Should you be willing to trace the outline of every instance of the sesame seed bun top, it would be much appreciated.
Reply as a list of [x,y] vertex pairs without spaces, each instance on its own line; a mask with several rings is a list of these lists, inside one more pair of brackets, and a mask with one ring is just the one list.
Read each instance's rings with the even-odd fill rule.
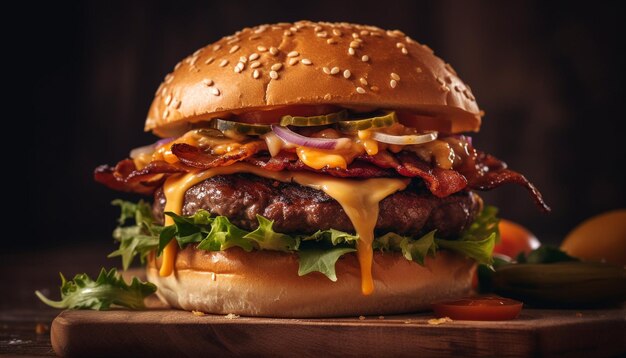
[[438,116],[452,122],[452,132],[478,131],[481,123],[481,112],[469,87],[461,81],[452,67],[436,56],[430,48],[415,41],[399,31],[386,31],[376,27],[343,23],[321,23],[303,21],[292,24],[284,23],[247,28],[198,50],[177,64],[157,90],[146,120],[145,129],[161,136],[168,136],[186,129],[188,124],[217,117],[224,117],[254,109],[297,104],[301,105],[334,104],[357,110],[388,109],[401,109]]

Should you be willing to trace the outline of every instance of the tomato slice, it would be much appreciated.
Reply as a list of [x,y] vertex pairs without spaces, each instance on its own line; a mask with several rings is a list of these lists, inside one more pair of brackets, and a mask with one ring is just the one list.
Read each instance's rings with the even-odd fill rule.
[[235,121],[254,124],[275,124],[279,123],[282,117],[286,115],[307,117],[308,116],[315,116],[338,112],[342,109],[332,105],[291,105],[271,108],[264,110],[260,110],[242,113],[236,117]]
[[448,317],[454,320],[500,321],[501,320],[511,320],[517,318],[523,306],[523,302],[497,296],[479,296],[475,297],[470,297],[452,301],[441,302],[433,304],[432,307],[436,317]]
[[405,111],[395,111],[400,123],[408,127],[415,128],[420,131],[436,131],[442,133],[451,133],[452,129],[452,123],[448,119],[438,117],[420,114],[417,114]]

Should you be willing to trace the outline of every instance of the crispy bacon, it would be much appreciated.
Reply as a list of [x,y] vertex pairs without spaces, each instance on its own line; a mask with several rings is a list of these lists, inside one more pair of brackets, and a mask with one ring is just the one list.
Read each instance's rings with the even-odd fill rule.
[[463,166],[452,170],[436,168],[409,152],[392,153],[384,151],[373,156],[365,155],[360,156],[345,169],[327,168],[317,170],[307,166],[293,153],[284,151],[273,157],[265,152],[259,152],[259,142],[249,142],[221,156],[203,152],[199,148],[182,143],[172,145],[172,153],[178,157],[182,164],[172,164],[162,161],[155,161],[139,171],[131,159],[122,160],[113,168],[106,166],[99,166],[94,173],[95,180],[115,190],[128,191],[144,194],[149,194],[159,187],[167,176],[172,174],[229,165],[239,161],[243,161],[270,171],[311,171],[338,177],[353,178],[402,177],[421,178],[433,195],[443,198],[465,189],[490,190],[505,184],[511,183],[519,185],[527,189],[539,207],[545,211],[550,211],[537,188],[521,174],[506,168],[506,164],[493,156],[479,152],[467,159]]
[[153,193],[162,183],[167,175],[189,171],[184,168],[184,167],[167,163],[163,161],[156,161],[152,162],[141,170],[137,169],[134,162],[130,159],[126,159],[121,161],[113,168],[107,165],[102,165],[96,168],[94,172],[94,180],[112,189],[120,191],[131,192],[148,195]]
[[177,156],[182,163],[188,166],[200,169],[208,169],[221,166],[226,166],[245,159],[253,155],[259,151],[260,147],[259,142],[250,142],[240,146],[237,148],[222,155],[215,155],[204,152],[198,148],[184,143],[180,143],[174,144],[171,148],[173,154]]

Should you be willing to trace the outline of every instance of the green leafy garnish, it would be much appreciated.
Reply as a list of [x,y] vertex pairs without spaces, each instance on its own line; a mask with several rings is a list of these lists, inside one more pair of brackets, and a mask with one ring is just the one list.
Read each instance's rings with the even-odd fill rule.
[[[251,232],[241,229],[224,216],[212,216],[207,210],[200,210],[191,216],[182,216],[169,212],[164,213],[172,218],[174,224],[166,227],[155,224],[152,218],[149,204],[141,202],[137,204],[119,201],[114,201],[122,210],[120,225],[114,232],[114,236],[120,243],[120,248],[108,256],[121,256],[125,270],[135,257],[139,256],[143,263],[148,252],[155,250],[158,255],[171,240],[176,240],[181,249],[190,244],[197,244],[197,249],[212,251],[219,251],[234,247],[239,247],[247,251],[258,249],[298,253],[300,260],[299,274],[303,275],[314,271],[321,272],[332,280],[336,280],[335,265],[338,259],[345,254],[354,251],[359,236],[334,229],[319,231],[311,235],[290,235],[273,231],[273,221],[257,215],[258,228]],[[373,248],[383,251],[401,252],[406,259],[423,265],[427,256],[434,257],[436,251],[442,248],[458,252],[475,260],[480,264],[489,266],[494,262],[491,256],[495,243],[499,240],[497,210],[492,207],[486,207],[468,229],[461,233],[459,239],[453,240],[437,238],[436,230],[419,237],[405,237],[392,232],[376,238],[373,243]],[[134,222],[129,225],[125,223],[134,217]]]
[[[143,264],[148,253],[156,248],[159,242],[158,235],[164,228],[154,224],[150,205],[142,201],[135,203],[119,200],[114,200],[112,204],[120,207],[121,213],[118,220],[119,226],[113,231],[113,236],[120,244],[119,248],[108,255],[109,258],[121,256],[124,270],[128,268],[137,255]],[[130,218],[134,222],[128,226],[126,223]]]
[[335,265],[338,259],[343,255],[347,253],[357,251],[353,248],[344,248],[340,247],[324,250],[320,249],[306,250],[302,250],[298,252],[299,260],[299,266],[298,275],[302,276],[312,272],[320,272],[329,278],[333,282],[337,281],[336,271],[335,270]]
[[148,282],[142,282],[134,276],[129,286],[124,280],[119,273],[114,269],[107,271],[103,268],[95,281],[90,278],[87,274],[77,274],[74,279],[69,281],[61,273],[61,301],[56,301],[50,300],[37,290],[35,293],[39,299],[49,306],[60,309],[82,309],[107,310],[113,305],[125,307],[132,309],[141,309],[145,308],[144,299],[156,291],[156,286]]

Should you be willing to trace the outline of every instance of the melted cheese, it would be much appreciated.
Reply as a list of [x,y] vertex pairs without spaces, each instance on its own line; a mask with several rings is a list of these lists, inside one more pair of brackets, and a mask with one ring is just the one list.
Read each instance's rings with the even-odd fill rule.
[[[185,192],[193,186],[213,176],[245,172],[254,174],[258,176],[285,182],[293,181],[299,184],[323,191],[338,202],[342,207],[351,221],[360,239],[357,243],[357,254],[361,268],[362,286],[362,291],[366,296],[374,291],[372,272],[372,268],[374,229],[377,221],[379,210],[379,202],[396,191],[404,189],[409,184],[409,179],[375,178],[364,180],[352,180],[313,173],[280,171],[272,172],[244,163],[236,163],[231,165],[193,173],[175,175],[167,179],[164,185],[164,192],[166,200],[165,211],[170,211],[180,215],[182,211],[182,204]],[[172,273],[177,249],[177,242],[173,239],[164,250],[160,276],[167,276]],[[173,223],[170,217],[166,217],[165,225],[169,225]]]

